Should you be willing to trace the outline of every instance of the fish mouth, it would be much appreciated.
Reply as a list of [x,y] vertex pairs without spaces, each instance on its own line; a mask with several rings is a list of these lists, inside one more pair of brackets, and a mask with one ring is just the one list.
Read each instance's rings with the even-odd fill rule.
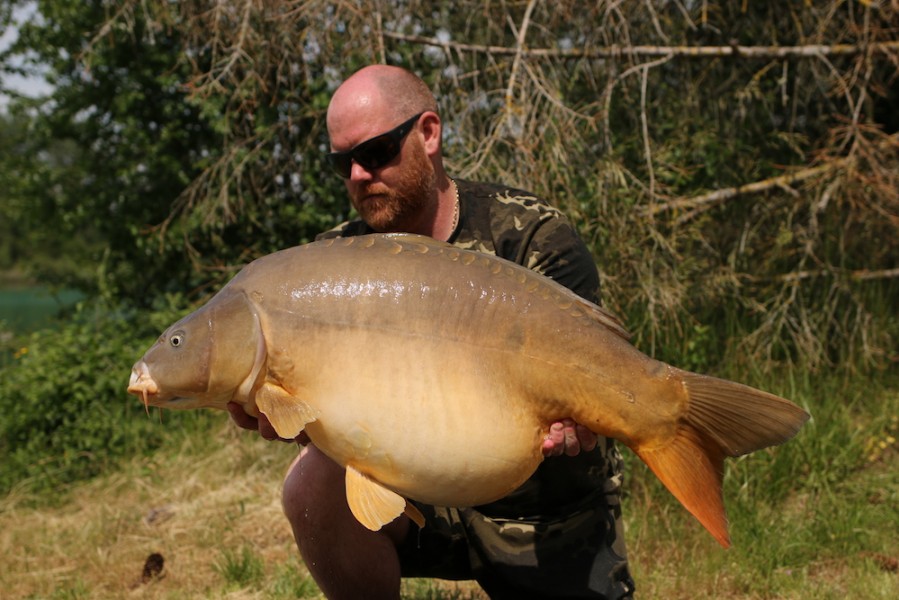
[[149,369],[144,361],[139,361],[132,369],[129,384],[126,391],[141,398],[147,412],[150,405],[159,406],[166,403],[165,399],[160,398],[160,393],[158,385],[149,373]]
[[184,397],[171,392],[162,392],[157,383],[150,374],[147,364],[143,361],[139,361],[132,369],[127,392],[140,398],[148,413],[150,406],[175,410],[192,409],[210,406],[219,407],[218,404],[205,403],[194,397]]

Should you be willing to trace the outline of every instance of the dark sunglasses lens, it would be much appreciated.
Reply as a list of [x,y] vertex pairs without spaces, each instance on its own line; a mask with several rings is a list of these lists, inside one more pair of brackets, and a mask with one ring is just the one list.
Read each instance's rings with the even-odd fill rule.
[[339,175],[344,178],[350,178],[352,167],[352,158],[350,153],[331,153],[327,155],[328,161],[333,170]]
[[353,150],[352,154],[354,160],[367,169],[378,169],[389,163],[399,154],[400,144],[389,135],[382,135],[362,144]]

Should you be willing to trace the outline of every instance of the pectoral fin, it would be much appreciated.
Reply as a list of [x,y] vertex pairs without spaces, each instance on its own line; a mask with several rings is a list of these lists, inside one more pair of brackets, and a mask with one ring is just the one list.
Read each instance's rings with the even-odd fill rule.
[[348,465],[346,469],[346,489],[347,501],[352,513],[362,525],[375,532],[404,513],[421,528],[424,524],[424,518],[415,506],[398,494],[388,489],[365,474]]
[[257,393],[255,400],[259,411],[267,417],[280,437],[288,439],[295,438],[304,429],[307,424],[316,420],[316,415],[313,409],[303,401],[292,395],[281,387],[271,383],[264,383]]

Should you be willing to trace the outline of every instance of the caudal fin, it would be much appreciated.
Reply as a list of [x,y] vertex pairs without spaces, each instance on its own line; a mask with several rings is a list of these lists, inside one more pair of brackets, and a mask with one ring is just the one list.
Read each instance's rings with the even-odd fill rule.
[[674,369],[674,376],[682,381],[689,397],[688,411],[673,441],[665,445],[652,448],[634,448],[636,452],[673,494],[708,530],[722,546],[729,547],[730,543],[722,494],[723,463],[726,456],[735,457],[763,448],[783,443],[793,437],[810,416],[804,410],[783,398],[734,382]]

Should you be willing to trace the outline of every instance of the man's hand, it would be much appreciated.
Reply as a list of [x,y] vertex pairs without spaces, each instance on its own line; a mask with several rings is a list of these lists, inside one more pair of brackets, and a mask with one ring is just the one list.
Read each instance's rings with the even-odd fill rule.
[[565,419],[552,424],[543,442],[542,450],[545,457],[566,455],[574,456],[583,451],[593,450],[597,444],[597,436],[587,428],[576,423],[571,419]]
[[228,402],[227,407],[228,411],[232,419],[239,427],[250,430],[257,431],[265,440],[278,440],[286,442],[296,442],[302,445],[307,445],[310,441],[305,432],[301,432],[294,440],[279,437],[277,433],[266,416],[260,413],[259,418],[252,417],[246,413],[241,405],[234,402]]

